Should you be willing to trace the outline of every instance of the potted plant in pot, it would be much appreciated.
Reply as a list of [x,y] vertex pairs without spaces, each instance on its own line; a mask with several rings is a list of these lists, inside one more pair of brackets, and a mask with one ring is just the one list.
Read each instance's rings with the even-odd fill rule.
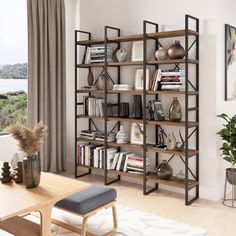
[[227,161],[231,164],[231,168],[227,168],[226,171],[226,175],[227,179],[230,184],[236,185],[236,170],[235,166],[236,162],[236,115],[234,115],[231,119],[227,114],[223,113],[217,116],[218,117],[224,120],[226,122],[222,125],[225,126],[216,134],[219,134],[223,141],[222,145],[220,149],[222,152],[221,156],[223,156],[223,159]]
[[17,124],[14,125],[9,128],[9,133],[11,133],[14,138],[18,141],[18,144],[21,150],[26,154],[26,158],[24,158],[23,163],[23,183],[25,184],[26,188],[33,188],[38,186],[40,182],[41,165],[41,161],[38,155],[38,151],[39,152],[43,142],[43,138],[45,137],[47,131],[47,127],[41,122],[37,124],[36,124],[33,129]]

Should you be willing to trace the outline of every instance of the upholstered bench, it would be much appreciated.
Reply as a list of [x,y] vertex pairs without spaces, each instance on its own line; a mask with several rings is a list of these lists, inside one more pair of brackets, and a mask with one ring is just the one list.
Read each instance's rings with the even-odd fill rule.
[[105,235],[111,235],[116,231],[117,227],[117,216],[115,202],[117,194],[115,189],[102,186],[92,185],[91,187],[78,193],[72,195],[58,202],[55,207],[78,215],[83,217],[82,228],[80,229],[74,226],[58,220],[54,219],[51,221],[55,224],[81,234],[81,236],[85,236],[86,234],[87,222],[89,218],[95,214],[100,210],[106,208],[112,208],[113,220],[113,226],[112,230],[106,233]]

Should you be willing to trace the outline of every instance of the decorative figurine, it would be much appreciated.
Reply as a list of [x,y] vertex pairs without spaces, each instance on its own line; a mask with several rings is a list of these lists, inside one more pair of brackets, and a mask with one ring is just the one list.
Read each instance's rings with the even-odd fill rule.
[[167,147],[164,143],[164,131],[162,128],[159,133],[159,138],[158,136],[159,140],[158,138],[158,144],[156,145],[154,145],[154,147],[164,149]]
[[118,61],[118,62],[122,62],[126,61],[127,57],[127,51],[124,49],[123,48],[119,49],[116,53],[116,57]]
[[167,140],[167,149],[170,150],[175,150],[176,146],[176,139],[173,132],[169,134],[168,133]]
[[119,144],[128,143],[129,139],[129,138],[128,134],[124,131],[124,125],[121,125],[120,128],[120,132],[119,130],[116,136],[117,142]]
[[15,168],[15,175],[13,179],[15,182],[16,183],[22,183],[23,181],[23,173],[22,162],[18,162],[17,164],[17,168]]
[[2,178],[0,179],[2,183],[8,183],[12,181],[12,178],[10,170],[11,167],[10,167],[8,162],[4,162],[3,165],[2,172],[1,176],[2,174]]
[[182,142],[177,142],[176,145],[176,150],[179,151],[184,151],[185,146],[185,142],[183,138],[180,130],[179,129],[179,134],[181,141]]

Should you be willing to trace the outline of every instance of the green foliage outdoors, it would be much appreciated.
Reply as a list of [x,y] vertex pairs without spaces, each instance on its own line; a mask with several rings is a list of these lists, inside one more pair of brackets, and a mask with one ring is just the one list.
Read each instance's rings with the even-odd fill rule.
[[4,132],[5,128],[13,124],[18,123],[25,125],[26,125],[27,111],[27,95],[24,91],[21,91],[17,92],[11,92],[3,94],[0,94],[0,132]]
[[223,143],[220,149],[222,152],[223,159],[229,162],[233,165],[235,165],[236,163],[236,115],[234,115],[231,119],[227,114],[223,113],[217,116],[218,117],[224,120],[225,123],[223,124],[224,128],[223,128],[216,134],[219,134],[223,141]]
[[4,65],[0,70],[0,78],[7,79],[27,79],[27,67],[28,67],[27,63],[17,63],[19,64],[9,65]]

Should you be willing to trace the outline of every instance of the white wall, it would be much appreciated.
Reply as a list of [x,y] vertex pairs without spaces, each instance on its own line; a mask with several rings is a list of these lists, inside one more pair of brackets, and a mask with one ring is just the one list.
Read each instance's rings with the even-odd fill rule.
[[[133,34],[142,33],[142,21],[146,19],[151,21],[158,22],[162,29],[180,28],[184,28],[184,15],[189,14],[200,18],[200,196],[209,199],[219,200],[222,188],[219,184],[219,173],[221,166],[218,156],[216,131],[217,121],[215,117],[217,113],[217,82],[216,84],[217,72],[216,70],[218,61],[216,60],[218,52],[217,49],[218,24],[216,20],[217,16],[217,0],[206,1],[202,0],[196,1],[183,0],[176,3],[164,0],[138,0],[121,1],[113,0],[82,0],[77,2],[81,10],[76,12],[76,16],[80,15],[80,22],[77,20],[78,29],[90,31],[93,33],[93,38],[102,38],[105,24],[121,28],[122,34]],[[123,78],[128,79],[132,83],[133,78],[132,69],[123,69]],[[172,97],[170,98],[162,98],[167,105],[171,103]],[[180,167],[180,162],[176,159],[173,165]],[[127,44],[123,47],[131,47]],[[190,165],[194,166],[193,160]]]

